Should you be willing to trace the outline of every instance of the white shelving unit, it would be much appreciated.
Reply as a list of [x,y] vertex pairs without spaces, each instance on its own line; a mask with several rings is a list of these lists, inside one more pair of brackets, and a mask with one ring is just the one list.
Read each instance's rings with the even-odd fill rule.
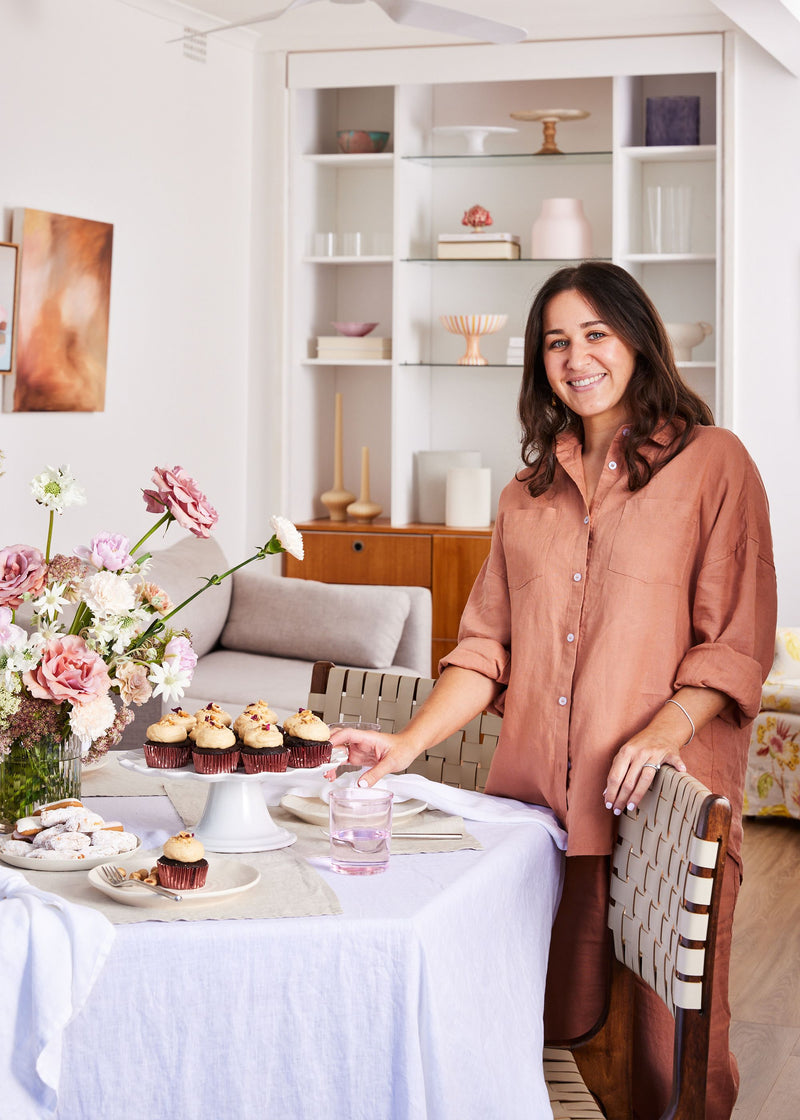
[[[575,44],[570,56],[547,44],[527,44],[517,49],[478,47],[449,51],[359,52],[357,71],[352,56],[300,64],[289,78],[289,159],[288,316],[286,340],[286,407],[290,438],[286,464],[286,508],[297,521],[326,515],[318,496],[332,484],[333,395],[343,394],[345,486],[357,490],[361,447],[370,446],[371,494],[396,526],[415,521],[415,452],[428,449],[479,449],[493,476],[493,499],[519,464],[519,433],[515,410],[522,367],[504,362],[509,336],[522,336],[530,302],[543,279],[567,261],[530,259],[530,230],[545,197],[581,197],[593,231],[595,256],[622,264],[644,284],[666,321],[707,320],[715,330],[680,367],[713,408],[721,402],[722,293],[721,86],[722,49],[719,35],[660,39],[647,56],[638,40],[604,43],[605,67],[589,44]],[[520,234],[523,260],[515,261],[440,261],[435,258],[438,233],[458,231],[462,213],[476,202],[491,210],[495,230]],[[691,252],[652,254],[646,237],[645,188],[654,184],[692,187]],[[658,148],[644,146],[644,111],[648,95],[698,92],[703,109],[699,146]],[[313,343],[336,320],[377,321],[375,336],[392,336],[392,360],[339,362],[317,359]],[[463,340],[440,327],[440,314],[507,313],[506,329],[480,340],[487,367],[458,366]],[[511,121],[511,111],[551,104],[589,108],[591,117],[557,126],[562,156],[538,156],[542,125]],[[389,151],[373,155],[344,155],[336,151],[336,129],[353,127],[390,131]],[[484,155],[466,154],[466,141],[434,134],[434,125],[516,125],[518,132],[488,137]],[[361,232],[367,255],[316,253],[317,233],[334,233],[344,249],[346,233]]]

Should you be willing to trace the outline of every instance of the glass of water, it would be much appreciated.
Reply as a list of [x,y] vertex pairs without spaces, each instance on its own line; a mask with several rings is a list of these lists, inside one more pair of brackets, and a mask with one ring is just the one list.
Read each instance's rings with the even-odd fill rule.
[[330,857],[332,869],[338,873],[353,875],[369,875],[385,871],[389,861],[393,794],[385,789],[352,787],[331,790],[329,804]]

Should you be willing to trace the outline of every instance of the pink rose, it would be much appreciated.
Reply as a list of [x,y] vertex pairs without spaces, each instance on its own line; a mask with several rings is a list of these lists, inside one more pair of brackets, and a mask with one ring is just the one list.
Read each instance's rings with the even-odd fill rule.
[[92,539],[88,548],[80,547],[75,549],[76,556],[88,561],[99,570],[103,569],[113,572],[121,571],[132,563],[132,558],[129,553],[129,539],[123,535],[106,533],[99,534]]
[[145,663],[130,661],[119,661],[116,667],[115,676],[120,688],[120,695],[125,705],[135,704],[140,705],[149,700],[152,694],[152,686],[148,679],[149,669]]
[[175,668],[189,673],[191,679],[198,660],[197,656],[188,638],[181,634],[172,638],[166,645],[164,653],[164,664],[169,663]]
[[189,530],[198,537],[208,537],[218,520],[218,514],[196,483],[179,465],[172,468],[155,468],[152,478],[155,489],[143,491],[148,512],[154,513],[169,512],[181,526]]
[[0,549],[0,604],[15,609],[23,602],[23,596],[27,593],[34,597],[38,595],[46,583],[47,567],[42,554],[38,549],[20,544]]
[[76,705],[85,704],[108,692],[111,683],[106,664],[98,654],[88,648],[83,639],[76,635],[65,635],[49,639],[45,644],[40,662],[36,669],[23,673],[23,680],[33,697],[52,700],[58,703],[66,701]]

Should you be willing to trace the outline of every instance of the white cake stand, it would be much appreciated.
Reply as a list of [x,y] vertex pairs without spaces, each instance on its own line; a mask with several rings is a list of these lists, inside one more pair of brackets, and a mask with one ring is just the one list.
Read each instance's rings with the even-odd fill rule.
[[250,775],[241,772],[207,775],[198,773],[190,766],[174,769],[152,768],[147,765],[142,751],[132,751],[118,760],[121,767],[138,773],[169,781],[199,781],[209,786],[205,808],[194,832],[209,851],[223,853],[270,851],[291,845],[298,839],[295,834],[276,824],[272,819],[261,788],[262,783],[280,779],[285,784],[288,776],[297,784],[308,778],[315,778],[347,760],[347,750],[333,750],[332,761],[314,768],[292,769],[280,773],[268,772]]

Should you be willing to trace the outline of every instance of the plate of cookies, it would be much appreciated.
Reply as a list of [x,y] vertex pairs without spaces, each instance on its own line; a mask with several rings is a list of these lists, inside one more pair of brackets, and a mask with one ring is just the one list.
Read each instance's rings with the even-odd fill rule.
[[141,845],[139,837],[125,829],[120,821],[105,821],[100,815],[88,809],[78,799],[66,799],[41,806],[28,817],[19,818],[12,833],[0,838],[0,859],[7,864],[29,870],[54,871],[76,871],[87,870],[117,858],[124,858],[136,851]]

